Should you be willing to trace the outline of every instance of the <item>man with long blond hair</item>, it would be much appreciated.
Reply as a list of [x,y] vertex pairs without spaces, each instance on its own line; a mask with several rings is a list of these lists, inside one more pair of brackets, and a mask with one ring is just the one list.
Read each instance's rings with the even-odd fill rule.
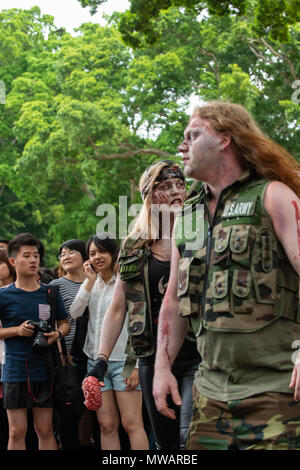
[[[170,419],[174,417],[166,401],[166,395],[170,393],[177,406],[181,403],[176,381],[171,372],[171,366],[182,343],[187,328],[190,323],[196,335],[198,350],[202,358],[194,382],[194,413],[189,433],[189,450],[211,449],[215,450],[238,449],[300,449],[300,432],[297,424],[300,420],[300,359],[295,349],[300,343],[299,277],[300,271],[300,164],[280,146],[265,136],[244,107],[233,103],[213,101],[195,109],[184,132],[184,140],[177,149],[182,153],[185,175],[203,183],[199,192],[188,199],[179,215],[174,229],[170,279],[159,316],[158,348],[156,358],[153,392],[158,410]],[[198,244],[190,245],[190,234],[180,232],[188,217],[203,234]]]

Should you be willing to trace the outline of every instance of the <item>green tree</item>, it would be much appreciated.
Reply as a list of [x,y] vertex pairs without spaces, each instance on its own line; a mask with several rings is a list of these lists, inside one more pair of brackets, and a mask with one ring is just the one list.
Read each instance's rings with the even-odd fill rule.
[[[159,33],[156,27],[158,18],[162,12],[173,7],[179,7],[184,8],[186,12],[192,11],[202,15],[207,9],[209,14],[221,17],[235,15],[239,17],[251,14],[253,15],[253,28],[259,37],[270,35],[271,39],[285,42],[289,40],[289,26],[298,22],[300,18],[299,0],[267,0],[254,2],[250,0],[166,0],[131,0],[130,10],[124,13],[120,25],[120,29],[126,42],[135,47],[141,45],[141,37],[146,37],[148,42],[152,45],[159,37]],[[84,8],[89,6],[92,14],[96,13],[98,7],[108,0],[78,0]]]
[[[0,12],[0,79],[4,82],[7,97],[11,92],[14,80],[27,71],[29,58],[42,52],[45,46],[45,35],[49,33],[51,29],[55,29],[51,17],[47,15],[41,16],[39,8],[35,7],[29,11],[17,10],[8,10]],[[1,237],[10,238],[21,231],[34,229],[37,236],[43,237],[45,232],[40,230],[35,211],[28,198],[24,199],[18,197],[16,189],[17,180],[15,170],[15,164],[22,150],[22,146],[18,141],[14,132],[15,114],[8,106],[0,103],[0,191],[1,197],[0,201],[1,211]]]
[[[98,25],[88,24],[82,26],[79,36],[73,37],[65,33],[58,37],[55,31],[51,31],[42,51],[27,58],[27,67],[13,82],[4,107],[13,117],[13,134],[16,141],[14,163],[12,170],[13,190],[20,200],[25,201],[36,208],[33,213],[40,228],[45,227],[47,231],[48,247],[57,246],[62,240],[76,236],[86,239],[97,227],[96,207],[103,202],[118,205],[118,195],[126,195],[134,201],[137,197],[135,191],[139,177],[150,160],[171,155],[166,151],[156,148],[152,139],[147,138],[147,131],[142,129],[150,118],[150,114],[142,116],[148,102],[155,100],[157,112],[164,110],[165,102],[158,104],[162,97],[162,88],[145,101],[143,93],[133,104],[136,62],[130,51],[121,41],[120,34],[114,27],[103,28]],[[162,64],[149,62],[145,72],[157,81],[155,68],[162,68]]]
[[113,15],[105,28],[95,24],[84,24],[74,36],[57,29],[49,17],[41,17],[38,9],[2,12],[0,16],[0,55],[4,58],[8,47],[16,47],[15,58],[10,68],[4,61],[0,62],[0,79],[5,75],[7,83],[6,105],[0,105],[0,187],[3,236],[11,236],[17,231],[29,230],[40,237],[46,246],[48,263],[53,264],[58,246],[64,240],[76,237],[85,239],[96,230],[98,205],[112,203],[118,215],[119,195],[128,196],[130,203],[140,202],[137,186],[141,174],[148,164],[161,158],[176,158],[176,148],[181,140],[188,117],[187,112],[191,95],[197,97],[199,102],[211,99],[228,99],[246,106],[266,133],[285,147],[296,157],[300,158],[298,105],[292,100],[293,88],[300,74],[297,53],[299,46],[299,25],[291,26],[289,43],[257,37],[250,16],[201,16],[190,10],[183,15],[181,8],[170,8],[160,14],[155,26],[161,40],[152,45],[141,36],[141,47],[135,49],[124,44],[119,29],[121,18],[118,14]]

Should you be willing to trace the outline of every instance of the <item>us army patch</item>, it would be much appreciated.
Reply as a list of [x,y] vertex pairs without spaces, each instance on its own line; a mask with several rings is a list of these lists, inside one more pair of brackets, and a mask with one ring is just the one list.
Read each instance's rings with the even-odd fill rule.
[[227,203],[224,207],[223,214],[222,212],[222,217],[230,218],[231,217],[244,217],[251,216],[255,214],[255,209],[257,198],[253,199],[255,200],[249,201],[243,201],[239,200],[229,203]]

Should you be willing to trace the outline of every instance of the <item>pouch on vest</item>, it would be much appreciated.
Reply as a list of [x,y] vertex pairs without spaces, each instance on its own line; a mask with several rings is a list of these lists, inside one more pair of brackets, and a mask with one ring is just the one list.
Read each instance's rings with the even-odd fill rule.
[[120,273],[121,280],[125,282],[125,287],[126,303],[128,315],[128,334],[129,332],[128,345],[130,354],[136,357],[145,356],[152,354],[154,350],[152,332],[152,327],[148,325],[149,320],[147,312],[147,304],[145,294],[143,271],[144,262],[147,256],[147,251],[140,249],[135,250],[123,250],[120,255],[119,259]]
[[215,255],[214,264],[218,265],[227,266],[230,261],[230,257],[229,244],[232,227],[227,227],[223,228],[216,229],[214,244],[214,249]]
[[125,282],[135,278],[140,277],[140,266],[143,259],[144,254],[144,250],[132,250],[129,255],[127,250],[122,250],[118,261],[120,269],[120,276],[121,280]]
[[199,315],[201,290],[202,292],[204,277],[204,264],[200,262],[200,260],[195,257],[189,258],[181,258],[179,263],[178,276],[178,288],[177,292],[179,299],[179,310],[181,316],[187,316],[195,314]]
[[121,280],[125,282],[125,289],[128,317],[129,319],[128,330],[131,335],[140,335],[145,330],[146,317],[146,306],[143,283],[141,273],[141,267],[144,256],[144,250],[133,250],[129,252],[128,250],[123,250],[120,255],[119,259],[120,275]]
[[251,226],[239,225],[232,227],[232,231],[230,239],[230,244],[231,258],[232,262],[236,263],[241,266],[248,268],[249,267],[250,251],[250,236]]
[[276,258],[274,258],[273,253],[276,253],[276,242],[266,228],[262,227],[257,233],[253,250],[252,267],[252,273],[254,281],[255,290],[257,301],[258,303],[274,305],[276,297],[277,271],[277,267],[278,263]]

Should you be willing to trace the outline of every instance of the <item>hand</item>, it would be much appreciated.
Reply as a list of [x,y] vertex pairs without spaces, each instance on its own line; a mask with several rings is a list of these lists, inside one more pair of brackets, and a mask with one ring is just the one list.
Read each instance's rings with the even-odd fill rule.
[[51,345],[57,341],[59,337],[59,335],[57,331],[53,331],[49,333],[43,333],[43,337],[44,336],[48,338],[48,345]]
[[139,383],[138,369],[134,369],[134,370],[130,376],[129,378],[125,378],[126,387],[127,391],[135,391]]
[[292,374],[291,381],[289,387],[295,389],[294,394],[294,399],[295,401],[299,401],[300,399],[300,354],[299,354],[295,362],[294,368]]
[[99,358],[94,364],[91,370],[86,374],[85,378],[92,376],[97,378],[100,384],[100,386],[104,387],[105,386],[104,381],[104,377],[108,366],[108,362],[105,359]]
[[84,270],[87,278],[88,278],[88,280],[95,282],[97,278],[97,274],[91,266],[91,261],[89,260],[87,260],[83,265]]
[[156,370],[154,375],[153,384],[153,395],[155,402],[157,410],[162,414],[167,417],[171,419],[175,419],[176,417],[175,411],[167,406],[167,402],[166,399],[168,394],[171,394],[172,399],[175,404],[179,406],[183,403],[182,402],[178,389],[178,384],[176,379],[170,370],[163,369],[165,370]]
[[34,326],[29,324],[29,320],[27,320],[17,327],[17,334],[18,336],[29,337],[33,335],[34,331]]

